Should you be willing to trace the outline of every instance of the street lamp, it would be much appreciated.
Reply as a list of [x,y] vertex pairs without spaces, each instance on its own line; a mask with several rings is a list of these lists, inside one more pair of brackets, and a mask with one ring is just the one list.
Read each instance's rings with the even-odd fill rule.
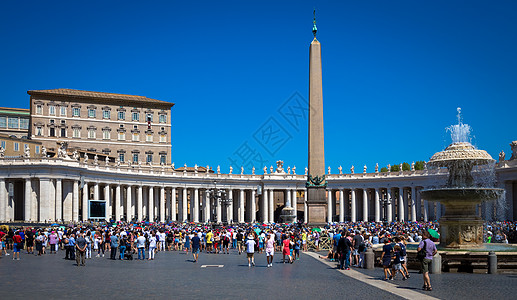
[[[228,198],[226,191],[223,189],[218,189],[217,187],[217,183],[218,182],[214,181],[214,188],[206,190],[212,203],[216,202],[220,205],[222,205],[225,209],[231,204],[233,200]],[[213,209],[213,214],[216,218],[217,220],[217,212],[216,208],[212,205]],[[232,220],[226,220],[228,223]],[[222,217],[221,220],[222,222]]]
[[391,198],[390,200],[386,194],[386,198],[385,199],[381,199],[379,200],[381,205],[382,205],[383,211],[383,221],[386,222],[387,222],[387,217],[388,207],[391,203]]

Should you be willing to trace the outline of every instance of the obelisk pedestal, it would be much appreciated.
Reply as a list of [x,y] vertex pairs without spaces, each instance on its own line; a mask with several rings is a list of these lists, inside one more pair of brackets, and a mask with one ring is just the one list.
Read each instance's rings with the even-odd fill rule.
[[321,45],[316,38],[317,31],[315,17],[314,19],[313,32],[314,38],[310,46],[309,105],[308,169],[308,175],[306,184],[308,195],[307,199],[308,217],[307,224],[316,226],[326,224],[327,220],[327,201],[326,188],[327,184],[325,176],[324,141],[323,112],[322,81],[321,54]]

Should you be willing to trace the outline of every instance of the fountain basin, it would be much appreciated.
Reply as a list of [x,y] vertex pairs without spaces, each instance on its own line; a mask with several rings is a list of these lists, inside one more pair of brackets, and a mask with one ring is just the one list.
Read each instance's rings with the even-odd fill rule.
[[421,190],[421,198],[430,201],[436,201],[442,203],[445,207],[445,212],[440,221],[440,243],[446,249],[471,249],[481,247],[483,240],[483,221],[476,212],[476,206],[484,201],[495,200],[503,194],[504,189],[469,187],[464,188],[446,188]]
[[280,216],[284,223],[290,223],[294,222],[295,218],[296,218],[295,209],[289,206],[287,206],[283,208]]

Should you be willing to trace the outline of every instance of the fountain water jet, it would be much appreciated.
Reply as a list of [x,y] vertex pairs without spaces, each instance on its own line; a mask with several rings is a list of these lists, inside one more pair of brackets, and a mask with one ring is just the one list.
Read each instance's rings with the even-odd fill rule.
[[486,151],[477,149],[469,142],[470,126],[461,122],[461,108],[458,108],[458,124],[446,128],[451,134],[452,143],[444,150],[433,155],[427,165],[431,168],[447,168],[449,173],[446,187],[422,190],[421,195],[424,200],[441,202],[445,207],[445,213],[439,221],[441,234],[440,241],[441,246],[445,248],[466,249],[480,247],[483,241],[483,220],[476,213],[476,206],[484,201],[497,200],[503,193],[503,189],[493,188],[494,180],[488,177],[493,176],[495,161]]

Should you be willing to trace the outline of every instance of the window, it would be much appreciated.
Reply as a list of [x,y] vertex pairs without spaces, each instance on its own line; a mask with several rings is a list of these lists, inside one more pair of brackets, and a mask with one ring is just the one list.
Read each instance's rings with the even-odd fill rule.
[[79,117],[80,115],[80,108],[76,107],[72,108],[72,116],[75,117]]
[[139,121],[139,113],[137,112],[133,112],[132,115],[132,121]]
[[146,142],[152,142],[153,141],[153,137],[152,134],[147,134],[146,137]]
[[61,128],[60,132],[61,130],[61,137],[66,137],[66,128]]
[[4,150],[6,147],[6,141],[1,141],[1,146]]
[[103,113],[103,118],[106,119],[110,119],[110,110],[104,110]]
[[125,120],[125,112],[121,111],[119,111],[118,114],[118,120]]
[[138,163],[138,153],[134,153],[133,156],[133,163]]
[[62,116],[66,116],[66,108],[65,106],[61,106],[60,109],[60,115]]
[[88,138],[91,139],[95,139],[96,135],[96,133],[95,129],[88,129]]
[[152,162],[152,154],[147,154],[146,157],[146,162],[148,163]]
[[36,154],[40,154],[40,146],[35,146],[35,152]]
[[0,116],[0,128],[6,128],[7,126],[7,117],[5,116]]
[[29,119],[27,118],[20,118],[20,129],[28,129],[29,127]]
[[151,113],[147,113],[146,116],[146,121],[149,122],[153,122],[153,114]]
[[91,118],[95,118],[96,116],[96,109],[91,108],[89,109],[88,110],[88,117]]
[[139,141],[139,134],[137,133],[133,133],[132,138],[133,141]]
[[15,152],[19,151],[19,143],[18,142],[14,142],[14,151],[17,151]]
[[160,143],[166,143],[167,141],[167,136],[163,134],[161,135],[160,136]]
[[54,129],[53,127],[49,129],[49,136],[51,137],[55,137],[55,127]]
[[8,120],[8,128],[14,129],[18,129],[19,127],[19,118],[17,117],[9,117]]
[[165,165],[166,163],[166,156],[165,154],[161,154],[160,157],[160,164],[161,164]]
[[110,131],[108,130],[103,130],[103,139],[108,139],[109,141],[110,137]]
[[36,128],[35,135],[38,136],[42,136],[42,128],[41,126],[37,126]]
[[123,132],[119,132],[118,135],[118,140],[125,140],[125,133]]
[[159,123],[166,123],[167,121],[167,116],[165,115],[160,115],[159,118]]
[[119,153],[119,159],[121,163],[122,161],[122,164],[125,160],[125,154],[123,153]]
[[54,115],[56,114],[55,107],[54,105],[50,105],[49,108],[49,115]]
[[80,138],[80,129],[78,128],[74,128],[73,131],[73,137],[76,138]]
[[36,114],[37,114],[41,115],[42,113],[42,105],[36,105]]
[[134,130],[138,130],[138,125],[134,125],[133,128]]
[[53,119],[51,119],[50,122],[50,124],[55,124],[55,120]]

